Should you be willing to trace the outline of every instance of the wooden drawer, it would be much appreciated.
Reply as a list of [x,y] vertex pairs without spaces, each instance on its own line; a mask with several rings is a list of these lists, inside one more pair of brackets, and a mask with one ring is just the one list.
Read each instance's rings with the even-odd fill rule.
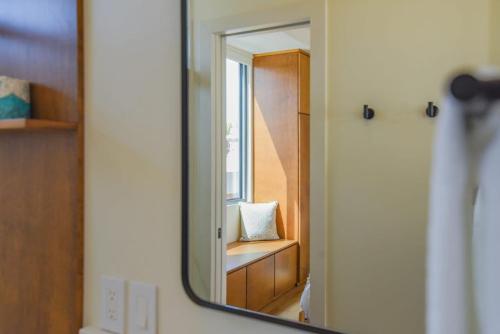
[[297,269],[298,249],[297,245],[295,245],[290,247],[275,254],[275,298],[295,287],[297,280]]
[[246,308],[247,300],[246,292],[247,280],[247,271],[246,267],[243,268],[227,275],[227,290],[226,294],[227,304],[233,306],[241,308]]
[[247,267],[247,308],[254,311],[258,311],[267,304],[273,300],[274,296],[274,273],[275,259],[273,255],[252,264]]

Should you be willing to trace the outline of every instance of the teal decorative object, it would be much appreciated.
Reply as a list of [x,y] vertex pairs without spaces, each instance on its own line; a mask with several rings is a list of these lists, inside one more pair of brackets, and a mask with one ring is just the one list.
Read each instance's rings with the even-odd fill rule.
[[30,87],[29,82],[4,76],[0,76],[0,119],[7,119],[30,118],[31,114],[30,93]]

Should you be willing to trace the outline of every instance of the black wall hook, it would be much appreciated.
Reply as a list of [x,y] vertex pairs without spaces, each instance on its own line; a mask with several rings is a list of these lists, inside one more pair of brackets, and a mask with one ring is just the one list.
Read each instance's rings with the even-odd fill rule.
[[364,105],[363,110],[363,115],[364,119],[370,120],[374,118],[375,114],[375,113],[374,109],[370,108],[368,105]]
[[435,118],[439,113],[439,107],[433,104],[435,103],[432,102],[428,102],[428,105],[426,111],[426,115],[431,118]]

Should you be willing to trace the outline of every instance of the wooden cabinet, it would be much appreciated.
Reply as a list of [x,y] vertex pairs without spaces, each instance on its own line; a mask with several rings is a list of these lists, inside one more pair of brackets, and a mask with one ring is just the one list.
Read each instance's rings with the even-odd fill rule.
[[298,254],[298,245],[296,241],[284,240],[246,243],[242,242],[237,242],[230,245],[227,254],[227,288],[226,292],[228,305],[244,308],[255,311],[259,311],[267,305],[296,286],[297,282]]
[[254,97],[253,124],[253,180],[254,202],[278,201],[279,204],[276,215],[279,238],[298,241],[300,250],[299,256],[300,270],[298,279],[302,282],[306,280],[309,273],[309,159],[310,75],[310,55],[301,49],[279,52],[255,55],[253,62]]
[[247,281],[247,271],[246,267],[241,269],[227,275],[227,304],[237,307],[242,308],[246,308],[247,304],[247,295],[246,291]]

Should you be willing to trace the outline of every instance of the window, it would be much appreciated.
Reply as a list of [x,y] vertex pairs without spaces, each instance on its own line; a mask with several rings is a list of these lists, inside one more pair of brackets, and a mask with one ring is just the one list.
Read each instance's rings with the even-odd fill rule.
[[226,63],[226,142],[227,146],[226,157],[226,199],[229,201],[240,201],[246,199],[247,173],[246,174],[247,156],[247,132],[248,98],[248,66],[227,58]]

